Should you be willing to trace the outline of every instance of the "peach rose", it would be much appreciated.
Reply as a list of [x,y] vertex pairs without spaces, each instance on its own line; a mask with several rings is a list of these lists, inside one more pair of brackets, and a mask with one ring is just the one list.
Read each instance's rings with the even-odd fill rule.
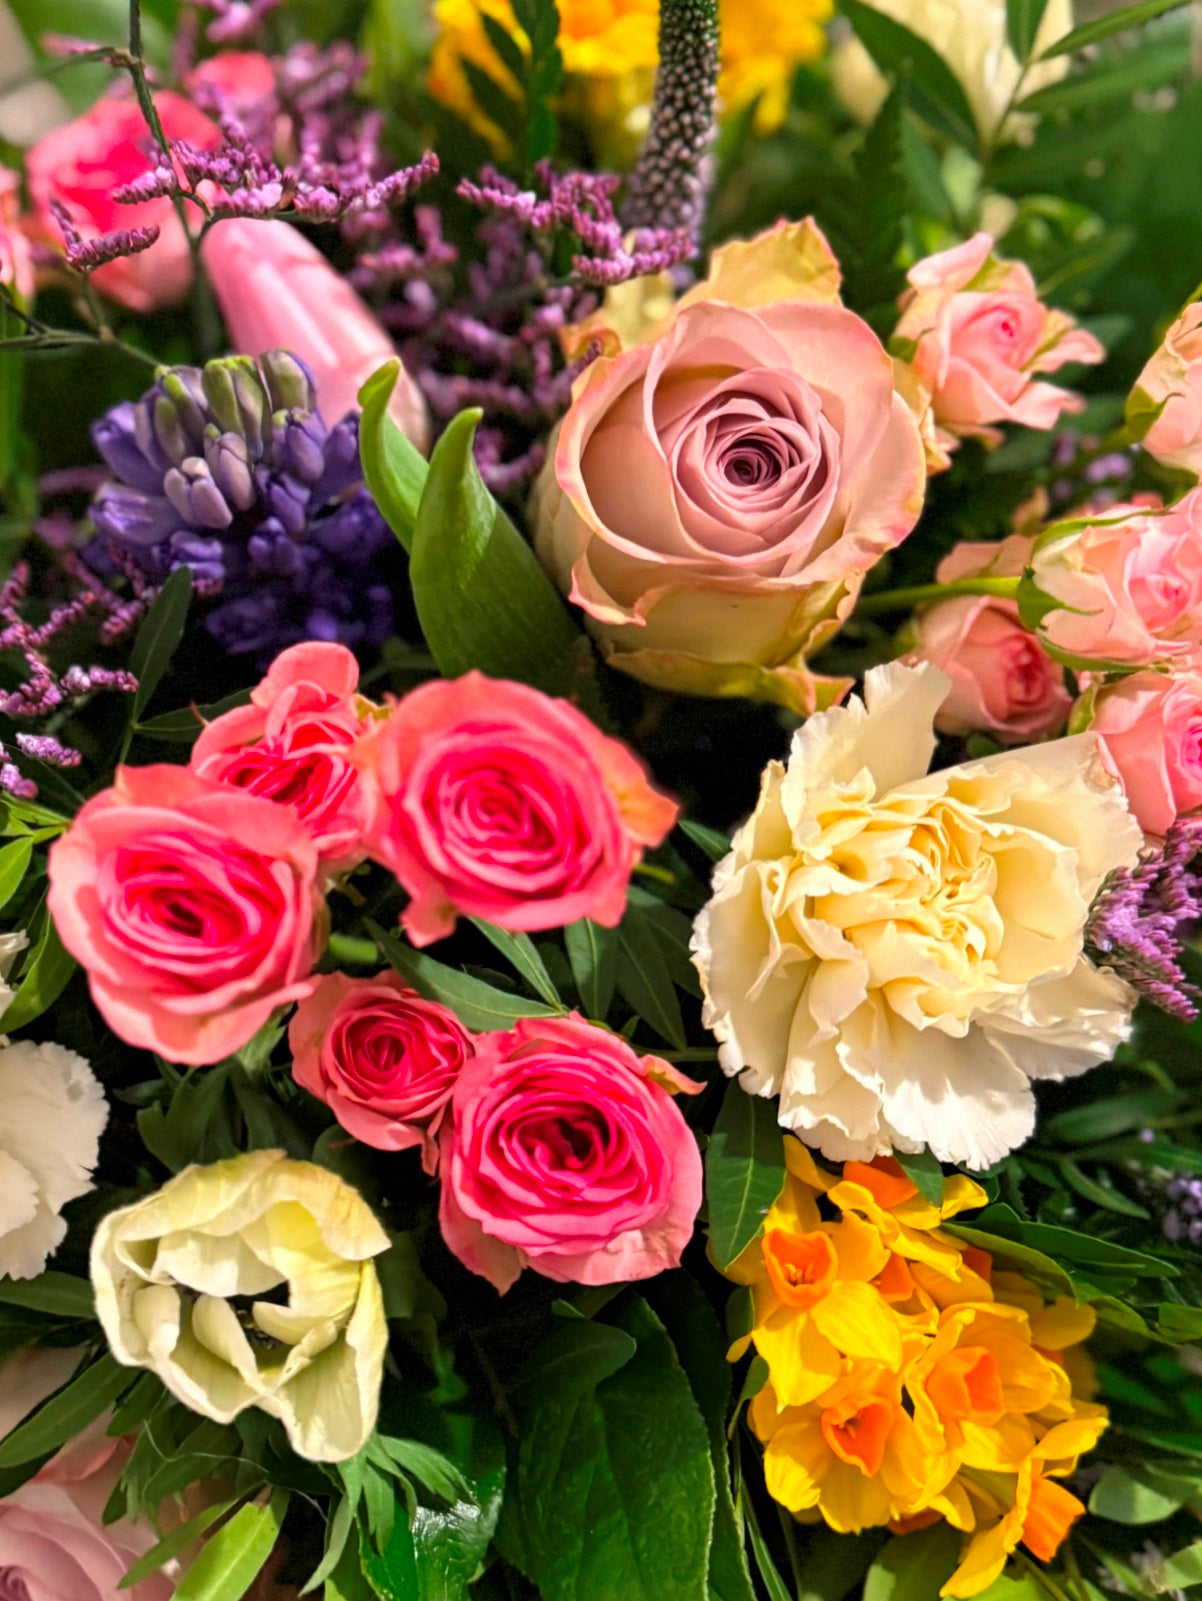
[[1161,345],[1142,370],[1127,402],[1127,421],[1133,435],[1141,441],[1145,450],[1163,464],[1189,472],[1196,476],[1202,475],[1202,303],[1192,301],[1168,328]]
[[684,297],[655,336],[594,362],[583,374],[536,492],[536,548],[561,589],[579,606],[610,664],[656,686],[700,694],[757,696],[807,711],[838,696],[847,685],[815,682],[804,659],[835,631],[853,604],[863,573],[910,532],[921,509],[926,467],[917,422],[895,390],[892,363],[868,325],[838,303],[838,267],[818,228],[808,222],[779,226],[751,243],[737,242],[715,253],[710,277]]
[[[171,199],[163,198],[125,206],[112,199],[112,189],[150,172],[159,158],[149,155],[153,139],[134,100],[103,98],[87,113],[42,138],[27,154],[26,170],[31,200],[44,230],[54,239],[60,236],[48,206],[51,198],[63,202],[83,236],[90,239],[111,231],[158,226],[159,238],[148,250],[107,264],[92,273],[93,282],[105,295],[136,312],[147,312],[183,299],[192,284],[193,268],[188,240]],[[222,138],[218,126],[178,94],[162,90],[154,99],[165,134],[204,148],[215,146]]]
[[310,993],[317,980],[309,976],[324,943],[325,909],[318,887],[316,849],[301,823],[282,807],[239,790],[207,782],[185,768],[159,764],[141,769],[119,768],[114,786],[89,800],[50,851],[48,906],[63,943],[88,974],[92,997],[108,1025],[126,1042],[188,1065],[213,1064],[246,1044],[276,1008]]
[[944,444],[951,447],[958,438],[977,437],[994,444],[1003,437],[990,424],[1009,421],[1044,430],[1053,427],[1063,412],[1079,412],[1084,402],[1071,392],[1041,381],[1037,376],[1070,362],[1097,363],[1106,357],[1102,345],[1064,313],[1047,307],[1039,300],[1033,278],[1025,264],[1000,260],[993,255],[994,238],[982,231],[963,244],[920,261],[911,270],[891,348],[911,364],[921,384],[929,391]]
[[[952,686],[935,716],[935,728],[940,732],[957,736],[986,731],[1005,744],[1025,744],[1062,731],[1071,705],[1063,667],[1046,655],[1031,632],[1021,625],[1016,603],[998,597],[965,595],[938,602],[923,610],[914,621],[916,644],[910,659],[932,662],[949,676]],[[959,543],[939,566],[935,577],[940,584],[980,575],[1019,576],[1026,566],[1033,541],[1021,535],[1012,535],[998,544]]]
[[1094,519],[1087,516],[1052,525],[1036,540],[1031,563],[1033,584],[1056,605],[1041,618],[1038,631],[1045,645],[1072,665],[1137,667],[1190,654],[1202,645],[1202,489],[1192,490],[1169,509],[1130,504],[1111,505]]
[[1124,787],[1130,809],[1146,833],[1163,836],[1177,817],[1202,807],[1202,671],[1192,667],[1171,675],[1153,671],[1137,672],[1084,698],[1080,707],[1089,714],[1088,729],[1099,738],[1104,759]]

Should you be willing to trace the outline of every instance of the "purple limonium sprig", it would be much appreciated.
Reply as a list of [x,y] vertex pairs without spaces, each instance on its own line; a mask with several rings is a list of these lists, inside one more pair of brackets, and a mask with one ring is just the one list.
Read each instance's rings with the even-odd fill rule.
[[1086,929],[1086,947],[1095,961],[1115,972],[1161,1010],[1182,1021],[1192,1021],[1198,1014],[1199,990],[1187,980],[1181,964],[1183,940],[1190,927],[1202,919],[1202,819],[1174,822],[1161,846],[1148,848],[1135,868],[1118,870],[1108,877],[1092,907]]
[[79,234],[67,209],[60,201],[51,198],[49,206],[64,240],[65,258],[68,266],[81,273],[87,273],[116,259],[134,255],[149,248],[159,239],[160,230],[157,225],[114,231],[86,240]]
[[281,5],[281,0],[195,0],[200,7],[211,14],[212,19],[205,28],[206,36],[210,42],[226,46],[246,44],[260,34],[266,19]]

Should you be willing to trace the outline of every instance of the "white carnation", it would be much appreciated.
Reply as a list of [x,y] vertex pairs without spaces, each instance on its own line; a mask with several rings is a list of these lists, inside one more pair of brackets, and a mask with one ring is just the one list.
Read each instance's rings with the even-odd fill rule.
[[868,673],[864,700],[813,717],[795,734],[787,767],[772,762],[764,774],[759,803],[714,874],[714,895],[697,920],[692,948],[706,996],[704,1019],[721,1043],[720,1061],[751,1093],[780,1096],[779,1121],[836,1162],[929,1147],[942,1160],[983,1168],[1023,1142],[1034,1126],[1031,1078],[1063,1078],[1107,1059],[1127,1034],[1135,995],[1125,983],[1091,964],[1082,948],[1090,903],[1108,872],[1135,864],[1143,839],[1090,734],[1054,741],[927,774],[934,747],[933,718],[951,683],[940,670],[893,664]]
[[21,1041],[0,1046],[0,1274],[19,1279],[37,1276],[65,1235],[66,1225],[59,1215],[64,1204],[92,1189],[92,1173],[109,1111],[100,1085],[85,1058],[56,1044]]

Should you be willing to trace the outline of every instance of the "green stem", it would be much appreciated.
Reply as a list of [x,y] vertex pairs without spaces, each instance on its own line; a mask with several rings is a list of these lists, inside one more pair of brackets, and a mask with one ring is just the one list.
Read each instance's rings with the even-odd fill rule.
[[363,966],[375,966],[380,964],[380,952],[374,941],[341,934],[335,933],[330,935],[327,947],[327,954],[340,964]]
[[964,595],[994,596],[1012,600],[1016,599],[1021,579],[1015,576],[994,576],[982,575],[941,584],[937,583],[913,586],[876,593],[860,599],[856,609],[859,615],[873,615],[910,609],[915,606]]

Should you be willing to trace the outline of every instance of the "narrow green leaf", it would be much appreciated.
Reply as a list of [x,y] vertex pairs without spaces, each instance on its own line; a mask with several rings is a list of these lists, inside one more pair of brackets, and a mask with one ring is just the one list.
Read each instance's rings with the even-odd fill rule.
[[[1075,72],[1059,82],[1048,84],[1024,97],[1015,109],[1042,116],[1062,112],[1073,112],[1119,99],[1127,99],[1141,89],[1154,89],[1170,83],[1189,66],[1190,44],[1188,33],[1185,29],[1164,40],[1144,42],[1138,50],[1119,55],[1117,61],[1107,59],[1085,71]],[[1164,406],[1161,402],[1152,405],[1140,431],[1132,427],[1132,437],[1140,439]],[[1130,398],[1128,420],[1132,422]]]
[[130,658],[130,668],[139,682],[131,706],[131,721],[137,723],[166,671],[183,636],[192,595],[192,575],[188,567],[180,567],[168,577],[139,628]]
[[377,1436],[376,1444],[391,1464],[417,1479],[435,1494],[450,1502],[471,1498],[471,1490],[463,1475],[451,1460],[441,1452],[421,1441],[387,1436]]
[[344,1550],[333,1574],[326,1580],[323,1592],[323,1601],[378,1601],[378,1594],[362,1571],[358,1541],[351,1541]]
[[691,841],[695,844],[714,862],[721,860],[730,851],[730,840],[719,831],[689,819],[682,819],[679,826]]
[[1025,63],[1030,54],[1049,0],[1007,0],[1006,9],[1007,34],[1012,51],[1020,63]]
[[617,938],[614,930],[601,927],[586,918],[564,928],[565,947],[583,1008],[587,1016],[595,1021],[604,1021],[612,1000],[615,984],[617,964]]
[[193,1518],[174,1529],[127,1569],[118,1584],[118,1589],[127,1589],[139,1584],[177,1556],[237,1505],[237,1498],[224,1500],[206,1508]]
[[359,433],[360,453],[365,480],[381,514],[405,549],[411,548],[418,510],[428,471],[428,464],[388,414],[388,406],[401,370],[400,360],[391,360],[380,368],[361,386],[357,397],[362,411]]
[[964,89],[949,66],[931,45],[907,28],[860,0],[840,0],[841,6],[866,50],[886,77],[898,78],[908,84],[914,109],[953,140],[971,150],[979,144],[975,120]]
[[937,1207],[942,1204],[943,1182],[943,1171],[940,1162],[926,1149],[916,1154],[896,1152],[897,1159],[907,1176],[928,1202]]
[[634,1011],[677,1049],[685,1049],[686,1038],[683,1020],[670,969],[661,945],[661,937],[652,922],[635,906],[631,904],[617,931],[617,959],[616,982],[619,991]]
[[1041,54],[1040,61],[1072,53],[1111,37],[1120,32],[1145,23],[1187,4],[1190,0],[1140,0],[1140,2],[1099,17],[1065,35]]
[[979,1228],[954,1223],[944,1225],[948,1232],[967,1243],[988,1251],[995,1260],[1017,1268],[1041,1287],[1048,1289],[1059,1295],[1073,1295],[1073,1282],[1062,1266],[1047,1255],[1020,1242]]
[[529,65],[526,57],[512,32],[488,13],[480,12],[480,19],[489,42],[497,55],[518,85],[525,85],[529,72]]
[[24,969],[13,1000],[0,1018],[0,1033],[13,1033],[42,1015],[56,1001],[70,979],[76,967],[75,959],[66,952],[51,918],[47,915],[41,934]]
[[14,840],[0,850],[0,908],[8,904],[17,892],[22,884],[32,856],[32,842],[27,836]]
[[302,1595],[310,1593],[332,1576],[340,1564],[353,1524],[353,1513],[349,1499],[344,1496],[339,1499],[326,1528],[325,1548],[322,1560],[301,1591]]
[[1186,1494],[1151,1487],[1126,1468],[1116,1465],[1108,1467],[1088,1498],[1090,1512],[1114,1522],[1136,1526],[1160,1521],[1172,1515],[1188,1499]]
[[518,1018],[557,1015],[559,1010],[497,989],[469,975],[457,971],[403,944],[396,936],[370,922],[367,926],[392,967],[423,995],[450,1007],[467,1027],[484,1031],[510,1028]]
[[751,1498],[744,1485],[741,1505],[757,1572],[771,1601],[795,1601],[788,1588],[782,1580],[761,1533]]
[[136,725],[136,732],[143,736],[165,742],[191,743],[199,736],[205,724],[231,710],[249,704],[251,694],[247,689],[229,695],[219,702],[200,706],[191,706],[163,714]]
[[720,1270],[728,1267],[761,1232],[765,1214],[781,1194],[786,1175],[784,1136],[777,1122],[775,1101],[747,1093],[736,1080],[727,1085],[721,1109],[705,1153],[706,1184],[711,1247]]
[[244,1505],[206,1544],[175,1590],[175,1601],[241,1601],[268,1560],[278,1538],[290,1498],[288,1491],[276,1487],[267,1505]]
[[0,1280],[0,1302],[70,1319],[94,1320],[96,1313],[91,1285],[87,1280],[56,1271],[48,1271],[31,1280]]
[[44,1403],[0,1442],[0,1468],[14,1467],[52,1452],[79,1433],[114,1402],[118,1396],[134,1382],[135,1375],[131,1369],[120,1366],[111,1355],[104,1354]]
[[497,126],[511,146],[519,148],[523,141],[523,107],[491,75],[470,59],[461,56],[460,63],[471,90],[473,100],[486,117]]
[[515,969],[543,999],[547,1004],[557,1011],[566,1010],[540,955],[527,934],[510,932],[473,916],[470,920],[498,951],[505,955]]
[[1202,1582],[1202,1541],[1198,1541],[1170,1555],[1158,1568],[1155,1577],[1156,1588],[1159,1593],[1187,1589]]
[[525,152],[527,169],[532,170],[538,162],[554,155],[558,140],[555,101],[563,82],[563,63],[558,41],[560,19],[556,0],[515,0],[515,15],[530,40],[530,61],[526,79],[527,101]]
[[1150,1216],[1147,1210],[1116,1189],[1108,1187],[1087,1175],[1074,1161],[1066,1157],[1059,1164],[1059,1172],[1067,1185],[1084,1198],[1105,1209],[1118,1214],[1146,1219]]

